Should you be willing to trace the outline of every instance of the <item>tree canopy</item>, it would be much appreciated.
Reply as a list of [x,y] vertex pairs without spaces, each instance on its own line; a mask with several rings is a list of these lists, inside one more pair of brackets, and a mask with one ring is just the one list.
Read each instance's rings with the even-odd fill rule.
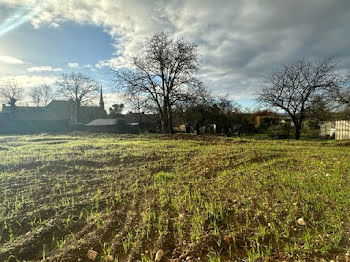
[[5,102],[11,106],[15,106],[17,102],[21,100],[22,99],[24,95],[24,91],[15,80],[10,80],[6,82],[1,84],[0,87],[0,95],[2,98],[4,102]]
[[90,101],[97,96],[99,90],[99,86],[95,80],[87,76],[80,73],[76,73],[72,72],[71,74],[62,74],[62,78],[57,81],[58,91],[62,96],[75,102],[75,111],[76,115],[75,117],[76,122],[80,122],[80,108],[81,104]]
[[336,63],[332,57],[321,61],[312,62],[303,59],[291,64],[284,65],[276,70],[266,77],[266,84],[258,96],[258,100],[263,104],[277,108],[282,110],[290,116],[294,124],[295,130],[295,135],[296,139],[299,139],[303,121],[306,117],[309,110],[313,104],[315,97],[324,95],[326,90],[337,87],[338,85],[338,79],[334,71]]
[[199,65],[198,53],[196,44],[188,42],[182,39],[176,40],[172,39],[165,33],[153,34],[150,38],[145,39],[144,46],[139,54],[131,58],[133,69],[128,69],[114,70],[117,89],[127,94],[145,97],[153,104],[159,114],[162,125],[162,132],[169,133],[173,131],[173,106],[182,101],[190,100],[195,96],[198,89],[202,88],[202,84],[196,77]]

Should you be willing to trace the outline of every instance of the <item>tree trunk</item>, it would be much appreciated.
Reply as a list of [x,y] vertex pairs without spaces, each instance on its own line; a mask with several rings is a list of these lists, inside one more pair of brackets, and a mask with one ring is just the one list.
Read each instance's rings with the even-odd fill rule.
[[78,123],[80,122],[80,101],[76,101],[75,104],[75,122]]
[[300,130],[301,132],[300,128],[296,128],[295,131],[295,139],[298,140],[300,139],[300,132],[301,134]]
[[169,133],[173,134],[174,132],[173,128],[172,113],[171,107],[169,103],[168,104],[168,124],[169,130],[168,128]]
[[166,134],[167,132],[168,125],[167,122],[167,118],[168,117],[164,116],[163,115],[161,123],[162,133]]
[[301,131],[301,129],[302,125],[300,121],[296,121],[296,123],[294,123],[295,127],[295,139],[298,140],[300,139]]
[[188,122],[186,125],[185,123],[185,133],[190,133],[191,131],[191,126]]
[[162,133],[166,134],[167,133],[168,133],[169,124],[168,121],[169,116],[168,115],[168,103],[166,97],[164,100],[162,116]]
[[195,125],[195,129],[196,135],[200,135],[200,124],[198,123]]

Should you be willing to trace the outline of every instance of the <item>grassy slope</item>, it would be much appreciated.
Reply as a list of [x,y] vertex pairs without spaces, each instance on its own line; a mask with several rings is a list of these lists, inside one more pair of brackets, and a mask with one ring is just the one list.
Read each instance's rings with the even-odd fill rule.
[[193,262],[199,257],[204,261],[252,261],[264,259],[268,261],[297,260],[317,261],[338,258],[345,261],[345,255],[350,249],[350,144],[345,142],[325,141],[279,141],[217,138],[175,139],[165,136],[42,136],[28,136],[0,137],[0,261],[32,260],[39,261],[44,257],[48,261],[85,261],[88,250],[93,248],[103,260],[111,253],[115,261],[150,261],[160,247],[166,252],[163,261],[190,256]]

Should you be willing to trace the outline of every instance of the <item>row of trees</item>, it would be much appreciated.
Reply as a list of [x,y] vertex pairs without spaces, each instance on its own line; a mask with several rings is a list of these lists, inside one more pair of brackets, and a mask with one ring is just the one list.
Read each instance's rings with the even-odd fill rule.
[[47,84],[42,84],[38,86],[33,87],[26,93],[23,88],[19,86],[18,82],[14,80],[9,80],[0,86],[0,95],[5,102],[11,106],[15,106],[17,102],[23,100],[24,96],[27,94],[34,105],[38,106],[45,106],[52,100],[57,96],[60,96],[68,99],[72,99],[79,104],[89,101],[95,97],[98,93],[100,87],[95,80],[91,78],[80,73],[73,73],[69,74],[63,74],[61,78],[56,83],[57,88],[54,89],[53,87]]
[[[115,83],[116,91],[124,95],[125,100],[138,112],[145,111],[158,113],[162,133],[172,133],[174,129],[174,118],[180,118],[199,132],[199,127],[214,122],[225,132],[238,116],[239,108],[231,102],[222,98],[215,98],[210,94],[198,77],[199,65],[199,59],[197,45],[183,40],[174,40],[164,33],[159,33],[146,39],[140,53],[131,58],[131,67],[112,70]],[[350,87],[348,79],[336,72],[336,62],[332,57],[324,60],[313,62],[303,59],[294,63],[281,66],[266,77],[265,85],[257,97],[261,105],[281,111],[288,115],[294,124],[295,130],[295,137],[299,140],[303,121],[313,113],[318,113],[320,117],[326,118],[325,114],[333,111],[340,107],[350,107]],[[73,73],[69,75],[65,74],[57,82],[57,91],[59,95],[74,101],[78,112],[81,104],[91,99],[97,94],[99,87],[96,81],[87,76],[77,73]],[[36,105],[46,105],[55,95],[51,87],[44,85],[32,89],[29,94]],[[10,105],[14,105],[20,99],[21,90],[9,84],[6,88],[2,88],[0,94],[5,97]],[[116,104],[111,109],[112,114],[116,116],[123,110],[124,105]]]
[[[76,118],[79,123],[79,110],[80,106],[96,97],[100,88],[97,82],[93,79],[80,73],[72,73],[70,74],[63,74],[61,78],[56,82],[56,86],[55,90],[51,85],[44,84],[31,88],[27,93],[32,103],[37,106],[45,106],[57,96],[74,101],[75,105]],[[16,106],[17,102],[23,99],[26,94],[23,88],[19,86],[17,82],[13,80],[9,80],[0,87],[0,95],[5,102],[11,106]]]
[[[213,109],[215,99],[210,96],[200,80],[196,76],[199,69],[199,61],[196,45],[182,40],[173,40],[165,33],[154,35],[145,41],[144,47],[138,55],[132,58],[132,69],[115,70],[114,74],[118,89],[131,99],[143,97],[145,103],[149,103],[158,112],[162,125],[162,132],[172,134],[174,109],[178,112],[182,112],[183,118],[190,122],[195,118],[197,127],[210,118],[208,108]],[[266,84],[257,97],[261,105],[281,111],[288,115],[294,124],[296,139],[299,139],[304,120],[311,114],[316,112],[323,113],[329,112],[337,107],[350,106],[350,94],[349,79],[336,72],[336,62],[332,57],[321,61],[308,61],[303,59],[291,64],[281,66],[266,77]],[[227,107],[229,112],[234,112],[233,108]],[[227,118],[227,112],[220,117]]]
[[[10,80],[0,86],[0,95],[3,101],[7,104],[11,106],[15,106],[17,102],[22,100],[26,94],[23,88],[20,87],[18,83],[14,80]],[[56,93],[52,87],[46,84],[44,84],[31,88],[27,94],[34,105],[39,106],[45,106],[54,98]]]
[[299,140],[304,120],[312,115],[318,115],[319,118],[326,120],[326,115],[333,111],[350,107],[350,93],[349,78],[343,76],[335,71],[337,63],[333,58],[328,58],[324,60],[313,62],[303,59],[291,64],[285,65],[277,69],[266,77],[266,84],[258,96],[258,100],[261,104],[281,110],[289,116],[294,124],[295,132],[295,138]]

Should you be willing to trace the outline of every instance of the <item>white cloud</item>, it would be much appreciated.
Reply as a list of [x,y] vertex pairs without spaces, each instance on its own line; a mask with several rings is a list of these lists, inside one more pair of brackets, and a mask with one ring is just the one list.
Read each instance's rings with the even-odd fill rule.
[[6,76],[0,77],[0,83],[2,83],[13,80],[17,82],[21,87],[26,88],[34,87],[42,84],[46,84],[51,85],[55,83],[58,79],[57,77],[53,76],[36,76],[20,75],[16,75],[14,76]]
[[74,68],[78,68],[79,67],[79,63],[71,62],[67,64],[69,66],[67,67]]
[[57,72],[64,71],[60,68],[54,68],[50,66],[36,66],[38,67],[33,67],[27,68],[27,71],[30,72],[43,72],[48,71]]
[[[339,1],[335,4],[328,0],[291,0],[281,1],[267,0],[263,2],[258,0],[222,0],[218,1],[206,0],[106,0],[102,1],[84,0],[56,0],[47,2],[47,6],[31,20],[32,25],[37,28],[43,25],[58,25],[66,21],[99,26],[113,37],[116,54],[111,59],[98,62],[94,67],[99,68],[106,66],[120,67],[129,66],[129,57],[138,53],[144,39],[151,34],[156,32],[165,31],[173,36],[198,43],[203,65],[200,73],[203,80],[208,87],[220,93],[230,92],[236,97],[252,97],[252,93],[256,90],[261,82],[261,76],[283,63],[305,56],[319,58],[332,55],[336,55],[343,59],[343,67],[350,67],[350,28],[348,24],[350,17],[350,1]],[[38,0],[0,0],[0,4],[15,6],[25,5],[34,8]],[[68,63],[74,68],[80,67],[77,63]]]
[[0,63],[15,64],[24,64],[24,62],[20,59],[14,57],[6,56],[0,56]]
[[96,72],[96,70],[91,64],[88,64],[84,65],[84,68],[87,68],[91,70],[89,71]]
[[59,28],[60,26],[61,25],[55,22],[51,22],[53,23],[50,23],[50,27],[53,28]]
[[103,67],[107,67],[111,65],[110,61],[108,60],[101,60],[103,61],[99,61],[95,66],[96,68],[101,69]]

